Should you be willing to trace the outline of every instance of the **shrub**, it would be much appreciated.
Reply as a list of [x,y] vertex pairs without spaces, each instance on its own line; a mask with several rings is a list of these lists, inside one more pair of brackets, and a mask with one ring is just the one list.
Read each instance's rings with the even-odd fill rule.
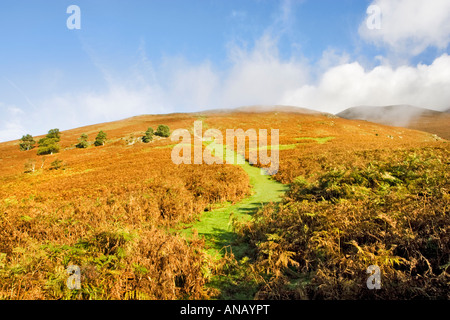
[[35,147],[34,146],[36,142],[30,134],[29,134],[22,136],[23,137],[19,140],[21,141],[19,145],[21,151],[26,151],[30,150]]
[[50,170],[57,170],[61,168],[62,168],[63,164],[63,161],[58,159],[56,159],[52,162],[51,162],[50,166]]
[[38,142],[38,149],[37,154],[40,155],[44,155],[49,154],[58,153],[60,149],[58,143],[60,140],[60,134],[59,129],[50,129],[48,133],[45,138],[40,139]]
[[163,137],[169,137],[170,135],[170,130],[168,126],[166,125],[159,125],[156,132],[155,131],[155,135]]
[[94,144],[96,146],[100,146],[104,145],[107,138],[107,134],[105,132],[101,131],[100,131],[96,137]]
[[53,129],[49,130],[48,135],[47,133],[46,137],[51,139],[55,139],[56,142],[59,142],[60,140],[60,133],[59,129],[55,128],[57,129]]
[[149,127],[145,133],[146,134],[142,137],[142,141],[145,143],[148,143],[153,140],[154,131],[153,128]]
[[39,146],[38,147],[37,154],[40,155],[44,155],[49,154],[58,153],[60,149],[60,147],[58,144],[56,139],[52,138],[43,138],[38,141]]
[[88,138],[87,134],[83,133],[78,140],[79,140],[79,142],[76,146],[76,148],[86,148],[90,145],[89,144],[87,140]]

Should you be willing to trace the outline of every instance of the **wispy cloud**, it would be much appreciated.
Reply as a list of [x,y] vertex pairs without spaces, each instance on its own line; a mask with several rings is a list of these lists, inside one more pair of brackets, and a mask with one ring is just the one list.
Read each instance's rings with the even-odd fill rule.
[[30,106],[35,110],[37,110],[37,108],[36,106],[29,98],[24,92],[24,91],[17,86],[14,82],[9,79],[5,77],[3,77],[19,94],[23,97],[28,104]]

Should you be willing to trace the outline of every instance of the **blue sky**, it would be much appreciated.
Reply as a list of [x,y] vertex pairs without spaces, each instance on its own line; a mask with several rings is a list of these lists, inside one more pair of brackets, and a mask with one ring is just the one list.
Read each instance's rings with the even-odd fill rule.
[[[287,104],[335,113],[355,105],[413,104],[440,110],[450,107],[450,97],[446,89],[449,84],[450,7],[447,0],[436,0],[429,4],[424,0],[279,0],[133,0],[70,0],[5,0],[0,3],[0,35],[3,45],[0,56],[0,142],[15,139],[26,133],[42,134],[55,127],[65,129],[142,114],[197,111],[213,108],[226,108],[257,104]],[[74,4],[81,8],[81,30],[69,30],[66,25],[68,6]],[[368,17],[366,10],[371,4],[381,8],[381,29],[369,30],[366,25]]]

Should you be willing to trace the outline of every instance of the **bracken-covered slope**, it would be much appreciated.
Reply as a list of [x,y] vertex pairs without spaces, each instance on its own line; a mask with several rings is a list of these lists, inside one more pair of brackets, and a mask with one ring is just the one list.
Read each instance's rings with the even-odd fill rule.
[[[395,164],[396,154],[414,154],[426,149],[441,154],[448,152],[448,142],[429,133],[357,120],[349,120],[315,112],[272,108],[262,110],[246,108],[227,112],[214,111],[185,114],[144,115],[118,121],[94,125],[61,132],[60,153],[39,157],[35,150],[19,151],[18,141],[0,143],[0,299],[175,299],[186,298],[199,299],[221,295],[206,285],[215,272],[224,273],[222,262],[208,260],[204,241],[195,237],[188,241],[175,231],[182,225],[188,225],[200,219],[202,212],[225,203],[238,202],[252,194],[248,175],[240,166],[223,164],[175,165],[171,159],[171,150],[177,142],[167,138],[155,137],[151,143],[143,143],[141,139],[148,127],[156,129],[159,124],[166,124],[173,130],[183,128],[192,132],[194,121],[203,121],[203,131],[214,128],[225,134],[225,129],[269,129],[279,129],[279,171],[273,178],[286,185],[325,174],[332,168],[365,166],[378,159]],[[83,289],[78,291],[69,290],[66,285],[67,276],[66,267],[72,264],[80,266],[83,277]],[[100,129],[106,133],[108,139],[104,146],[94,147],[92,143]],[[86,150],[75,148],[81,133],[86,133],[91,144]],[[57,159],[63,162],[55,165]],[[249,275],[249,269],[242,273]]]

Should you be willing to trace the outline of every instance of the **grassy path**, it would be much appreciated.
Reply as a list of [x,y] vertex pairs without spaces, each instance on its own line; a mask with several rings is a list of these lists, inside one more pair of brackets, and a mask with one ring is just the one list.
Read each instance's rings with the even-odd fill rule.
[[271,202],[278,202],[287,189],[287,186],[280,183],[274,180],[269,176],[260,174],[260,169],[252,166],[246,161],[241,166],[249,176],[253,194],[249,197],[233,205],[229,204],[224,207],[203,213],[198,222],[194,224],[189,228],[181,232],[187,237],[192,236],[193,229],[197,230],[199,236],[205,237],[207,249],[209,254],[219,257],[223,255],[223,247],[230,246],[237,259],[241,257],[246,248],[245,244],[238,246],[232,246],[233,241],[237,236],[232,230],[231,221],[231,217],[239,220],[248,219],[262,206]]
[[[182,230],[181,234],[188,239],[191,237],[195,229],[199,237],[204,237],[207,252],[211,257],[219,259],[228,251],[231,249],[236,259],[240,261],[246,254],[249,245],[245,243],[236,244],[235,240],[238,236],[233,232],[232,225],[232,220],[235,219],[241,221],[249,220],[254,213],[263,206],[271,202],[279,202],[289,187],[272,179],[270,176],[261,174],[261,169],[250,165],[246,160],[243,164],[239,164],[248,175],[252,191],[252,195],[234,204],[228,204],[222,207],[203,213],[197,222]],[[244,267],[232,274],[215,276],[207,285],[219,291],[218,299],[237,299],[252,300],[257,290],[257,285],[252,281],[248,281],[247,276],[251,271]],[[212,147],[215,143],[203,143]],[[234,153],[235,161],[239,155]]]

